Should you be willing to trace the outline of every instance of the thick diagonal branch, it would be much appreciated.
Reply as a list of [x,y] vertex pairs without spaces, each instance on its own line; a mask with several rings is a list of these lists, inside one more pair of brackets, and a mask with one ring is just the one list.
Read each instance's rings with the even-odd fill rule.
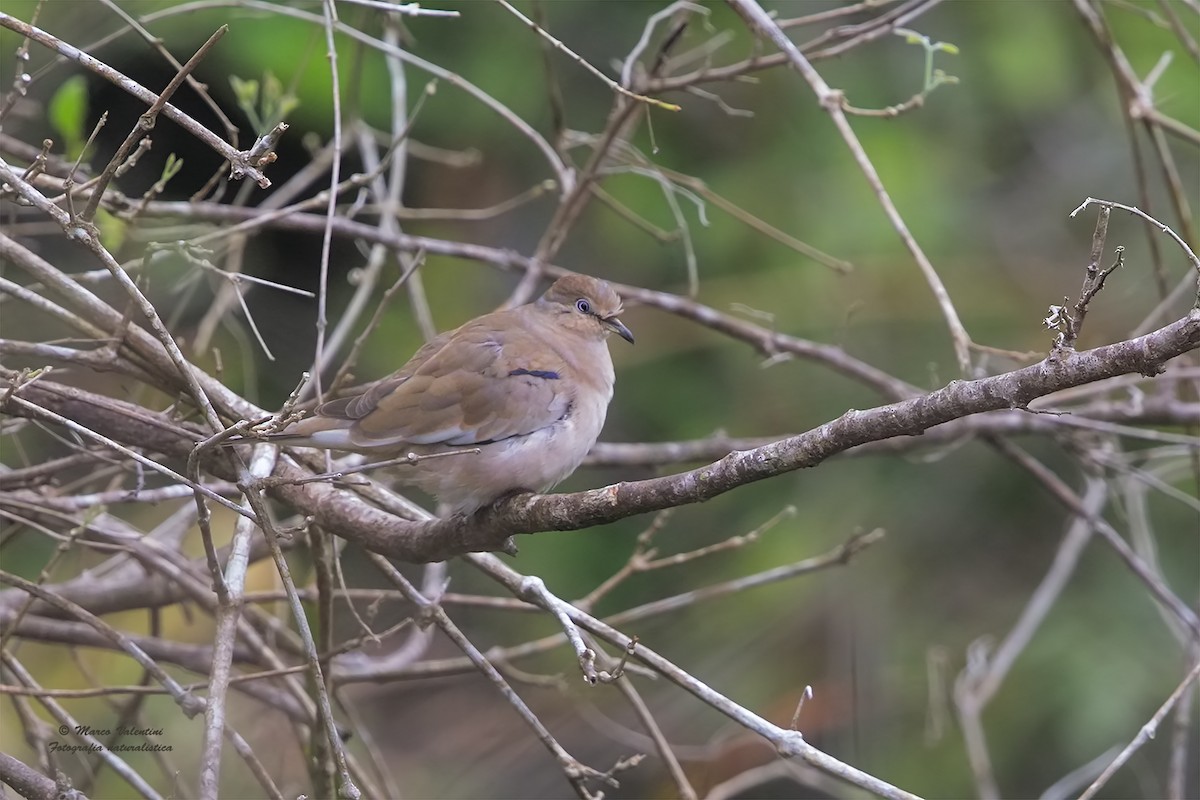
[[[405,520],[369,505],[353,492],[322,483],[290,484],[310,474],[296,463],[282,458],[275,470],[271,493],[334,533],[377,553],[410,562],[438,561],[467,552],[499,549],[511,535],[554,530],[577,530],[675,506],[703,502],[740,486],[817,464],[855,446],[896,437],[921,435],[930,428],[967,416],[1000,409],[1025,408],[1032,400],[1062,390],[1125,374],[1157,375],[1169,360],[1200,347],[1200,309],[1193,309],[1187,316],[1144,336],[1081,352],[1056,355],[1021,370],[971,381],[955,381],[936,391],[904,401],[862,411],[852,410],[813,430],[745,451],[736,451],[697,469],[651,480],[627,482],[579,493],[551,495],[522,495],[506,499],[471,516],[417,522]],[[18,389],[16,395],[121,441],[130,441],[174,455],[185,455],[194,444],[188,433],[143,410],[41,380]],[[206,466],[218,477],[227,477],[232,465],[215,460]],[[27,414],[9,402],[0,411]]]

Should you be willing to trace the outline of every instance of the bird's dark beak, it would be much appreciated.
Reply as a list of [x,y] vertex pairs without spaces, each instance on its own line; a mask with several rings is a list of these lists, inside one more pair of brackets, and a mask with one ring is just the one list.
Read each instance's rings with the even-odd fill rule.
[[603,320],[604,324],[610,328],[614,332],[631,344],[635,341],[632,333],[619,319],[614,317]]

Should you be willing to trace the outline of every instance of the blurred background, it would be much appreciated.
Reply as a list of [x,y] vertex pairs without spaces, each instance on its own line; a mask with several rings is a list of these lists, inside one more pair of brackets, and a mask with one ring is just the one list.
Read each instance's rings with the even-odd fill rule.
[[[757,543],[625,581],[597,606],[601,615],[828,552],[854,535],[882,528],[887,536],[844,565],[620,626],[706,683],[785,727],[806,684],[814,690],[799,719],[807,740],[840,759],[922,796],[967,797],[977,793],[951,694],[973,644],[998,641],[1014,624],[1054,557],[1071,518],[1033,479],[983,443],[839,458],[675,511],[654,539],[665,555],[744,535],[791,508]],[[1007,351],[1045,353],[1053,338],[1041,325],[1048,306],[1080,291],[1096,210],[1068,216],[1087,196],[1140,205],[1133,156],[1111,70],[1072,2],[942,2],[905,25],[958,51],[933,53],[933,66],[955,78],[896,119],[852,117],[852,124],[911,231],[938,270],[974,342]],[[720,98],[658,93],[681,111],[650,110],[628,143],[654,164],[688,176],[770,226],[853,266],[843,274],[754,229],[695,192],[675,195],[694,248],[699,302],[784,333],[831,344],[916,386],[934,389],[959,376],[951,340],[931,293],[829,119],[796,72],[778,67],[702,86]],[[1092,542],[1059,600],[983,716],[999,790],[1007,797],[1037,797],[1066,775],[1133,737],[1180,681],[1191,661],[1141,584],[1104,544]],[[885,398],[816,362],[774,359],[682,318],[630,303],[624,316],[638,344],[612,343],[618,383],[602,442],[649,442],[798,433]],[[239,107],[234,80],[276,83],[292,110],[270,177],[281,185],[332,137],[331,81],[322,27],[256,3],[117,2],[47,2],[36,23],[158,92],[175,70],[133,34],[101,42],[134,15],[182,62],[222,23],[231,30],[194,73],[240,128],[243,149],[260,133]],[[557,766],[487,682],[476,673],[351,687],[341,693],[406,797],[563,797],[570,791]],[[443,2],[461,17],[405,19],[404,48],[481,87],[547,137],[555,136],[545,63],[550,62],[566,129],[597,135],[613,105],[613,92],[493,2]],[[260,406],[276,409],[314,359],[316,301],[257,288],[246,299],[274,361],[268,360],[237,311],[226,315],[203,350],[194,347],[220,286],[169,255],[146,272],[148,291],[193,359]],[[497,115],[442,79],[414,116],[402,203],[410,209],[489,209],[552,177],[542,153]],[[26,142],[67,141],[110,112],[94,146],[94,175],[145,108],[122,92],[33,45],[28,69],[36,78],[3,133]],[[517,688],[569,751],[600,770],[630,752],[652,752],[615,688],[584,686],[565,648],[515,664],[528,674],[565,676],[564,689],[518,682]],[[689,290],[687,251],[679,236],[656,237],[600,202],[590,203],[553,263],[626,284],[685,295]],[[1196,475],[1182,458],[1155,489],[1113,470],[1107,519],[1124,533],[1133,519],[1149,519],[1165,582],[1193,608],[1200,594],[1200,518]],[[1174,56],[1153,89],[1159,111],[1200,129],[1200,70],[1170,22],[1200,38],[1194,2],[1099,2],[1134,71],[1144,78],[1169,50]],[[774,757],[771,748],[663,680],[638,682],[699,792]],[[1120,211],[1112,217],[1108,246],[1124,245],[1126,263],[1091,307],[1080,349],[1125,339],[1187,271],[1183,256],[1164,238],[1159,274],[1144,227]],[[595,530],[523,537],[514,566],[565,598],[582,597],[624,565],[650,518],[634,518]],[[901,35],[887,35],[814,65],[857,108],[892,107],[922,92],[927,53]],[[549,32],[612,77],[663,2],[546,2],[536,9]],[[420,271],[436,328],[445,330],[504,302],[520,277],[485,264],[430,255]],[[404,232],[532,253],[556,209],[553,190],[488,219],[400,221]],[[152,148],[117,185],[135,199],[160,178],[169,156],[184,161],[160,198],[187,200],[219,166],[217,156],[167,120],[159,120]],[[251,237],[242,269],[251,275],[315,291],[319,281],[321,234],[266,230]],[[140,672],[122,655],[23,642],[19,654],[46,687],[135,682]],[[342,114],[387,131],[392,90],[381,54],[339,36]],[[185,797],[194,786],[201,722],[183,720],[169,698],[152,697],[143,708],[175,748],[163,764],[128,756],[162,791]],[[306,790],[300,752],[282,718],[238,697],[230,716],[293,795]],[[395,370],[423,340],[410,306],[398,298],[366,344],[355,375],[369,380]],[[452,615],[482,650],[556,632],[546,617],[451,607]],[[679,53],[721,36],[712,64],[734,63],[756,51],[739,18],[715,2],[687,28]],[[1164,797],[1171,736],[1148,742],[1100,796]],[[627,170],[603,180],[613,198],[665,233],[678,227],[659,181]],[[335,238],[330,266],[329,318],[335,321],[348,303],[367,248]],[[150,217],[107,240],[120,260],[142,255],[147,242],[179,239],[196,224]],[[1080,492],[1084,482],[1070,441],[1027,436],[1015,440]],[[5,570],[34,578],[55,544],[20,530],[0,550]],[[608,797],[672,797],[673,787],[653,754]],[[175,606],[162,615],[163,636],[201,643],[211,640],[211,619]],[[3,304],[4,335],[47,340],[64,335],[42,316]],[[832,787],[786,775],[744,791],[743,797],[827,797]],[[1188,203],[1200,203],[1200,159],[1194,142],[1168,141]],[[561,492],[653,476],[650,468],[581,468]],[[68,272],[96,268],[83,251],[45,235],[38,251]],[[353,547],[342,558],[350,587],[387,586]],[[1166,192],[1141,136],[1153,214],[1174,225]],[[29,755],[9,702],[1,702],[0,751]],[[494,584],[459,563],[450,565],[451,591],[496,594]],[[116,718],[109,699],[62,701],[95,728]],[[223,785],[231,798],[259,791],[241,763],[228,756]],[[341,21],[379,36],[378,10],[338,3]],[[0,86],[11,86],[18,35],[0,30]],[[128,379],[73,373],[76,384],[124,398]],[[1200,793],[1194,694],[1186,797]],[[837,2],[767,3],[784,18],[838,8]],[[103,770],[90,796],[119,798],[129,787]],[[981,372],[1002,372],[1026,361],[978,351]],[[187,87],[172,102],[221,130]],[[405,67],[410,110],[431,75]],[[252,569],[252,589],[275,589],[274,569],[265,561]],[[372,623],[380,628],[404,617],[404,604],[385,603]],[[271,193],[232,184],[223,190],[255,206]],[[149,528],[171,510],[139,507],[128,513]],[[37,3],[7,0],[5,12],[28,22]],[[144,612],[110,617],[126,630],[145,630]],[[47,456],[8,449],[5,465]],[[87,769],[77,756],[62,766],[78,781]],[[827,26],[788,30],[801,43]],[[88,565],[67,557],[58,580]],[[458,654],[438,638],[429,658]],[[394,261],[384,268],[383,288],[402,272]],[[319,3],[286,4],[319,19]],[[834,25],[875,17],[869,8]],[[307,556],[292,553],[300,582]],[[1164,320],[1187,310],[1187,293]],[[364,168],[350,158],[341,175]]]

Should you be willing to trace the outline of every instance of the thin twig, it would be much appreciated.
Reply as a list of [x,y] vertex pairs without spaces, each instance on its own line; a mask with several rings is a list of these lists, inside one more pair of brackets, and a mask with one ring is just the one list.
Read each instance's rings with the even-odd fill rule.
[[639,102],[645,103],[669,111],[679,111],[681,106],[639,94],[628,89],[607,76],[550,34],[535,22],[523,14],[505,0],[495,0],[503,7],[529,27],[536,33],[547,40],[557,49],[565,54],[578,64],[601,80],[614,91]]
[[[148,105],[152,105],[156,99],[156,95],[87,53],[43,31],[0,11],[0,26],[7,28],[31,39],[102,77]],[[162,114],[178,124],[227,160],[232,165],[231,174],[234,178],[249,177],[264,189],[272,184],[260,170],[248,163],[245,154],[237,151],[194,119],[168,103],[161,108]]]
[[[226,700],[237,633],[237,624],[241,611],[250,550],[250,539],[259,528],[250,518],[239,517],[236,523],[229,555],[223,570],[226,591],[218,595],[216,630],[213,637],[213,658],[205,718],[203,753],[201,759],[198,796],[204,800],[215,800],[219,795],[219,784],[221,749],[224,738]],[[260,446],[251,461],[249,471],[251,476],[257,478],[269,474],[274,465],[276,450],[269,446]]]
[[143,114],[114,154],[96,181],[88,202],[79,218],[85,223],[90,223],[95,215],[105,190],[136,143],[154,128],[158,116],[169,100],[216,44],[229,30],[228,25],[222,25],[209,38],[177,72],[173,78]]
[[1190,671],[1138,733],[1094,782],[1080,795],[1079,800],[1090,800],[1131,757],[1138,749],[1155,736],[1158,726],[1180,699],[1200,676],[1200,663],[1196,663]]
[[949,294],[936,270],[912,235],[891,198],[865,150],[847,120],[842,108],[843,96],[841,92],[831,89],[798,48],[786,35],[772,18],[753,0],[726,0],[758,35],[776,45],[804,78],[816,95],[819,105],[827,111],[892,225],[918,265],[937,302],[949,329],[961,372],[969,375],[971,366],[970,351],[971,338],[962,324]]

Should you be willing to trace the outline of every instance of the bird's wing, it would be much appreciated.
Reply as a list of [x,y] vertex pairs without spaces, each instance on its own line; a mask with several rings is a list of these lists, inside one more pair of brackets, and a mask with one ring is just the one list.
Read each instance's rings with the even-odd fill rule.
[[355,445],[370,447],[404,443],[417,444],[475,445],[530,433],[554,424],[568,413],[573,395],[573,384],[567,363],[538,337],[523,327],[496,324],[503,321],[484,318],[459,329],[440,347],[428,353],[414,369],[411,364],[358,397],[346,398],[345,405],[330,409],[330,415],[355,419],[350,434]]
[[394,373],[373,383],[364,391],[359,394],[353,394],[323,403],[315,411],[318,417],[348,420],[360,419],[370,413],[384,397],[406,380],[430,358],[441,349],[458,333],[458,329],[441,333],[419,348],[404,366]]

